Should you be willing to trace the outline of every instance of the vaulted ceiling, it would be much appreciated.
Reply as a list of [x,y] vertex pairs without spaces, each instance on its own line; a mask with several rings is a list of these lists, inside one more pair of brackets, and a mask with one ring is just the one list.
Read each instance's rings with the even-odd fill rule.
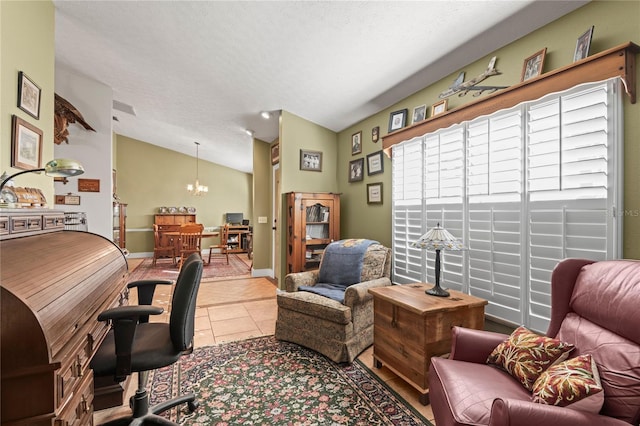
[[[586,1],[543,1],[521,0],[461,1],[92,1],[54,0],[56,11],[55,62],[111,87],[115,102],[113,129],[116,133],[189,155],[195,155],[194,141],[200,142],[200,158],[245,172],[252,172],[252,137],[245,133],[248,128],[256,139],[271,142],[278,136],[278,111],[285,110],[332,130],[339,131],[391,105],[474,61],[583,5]],[[262,110],[274,113],[269,121],[259,117]]]

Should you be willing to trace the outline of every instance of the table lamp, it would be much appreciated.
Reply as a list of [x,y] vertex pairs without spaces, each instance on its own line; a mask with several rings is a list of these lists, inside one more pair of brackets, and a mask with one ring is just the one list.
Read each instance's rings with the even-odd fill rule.
[[417,240],[410,245],[413,247],[418,247],[424,249],[433,249],[436,251],[435,270],[435,286],[432,288],[425,291],[426,294],[442,297],[449,297],[449,292],[440,287],[440,269],[441,271],[440,254],[440,250],[463,250],[464,247],[461,241],[443,228],[438,223],[436,227],[431,229]]
[[21,171],[5,178],[0,185],[0,190],[4,189],[5,184],[13,178],[20,175],[28,173],[44,171],[46,175],[54,177],[70,177],[79,175],[84,173],[84,168],[80,163],[74,160],[66,159],[55,159],[46,163],[45,167],[41,168]]

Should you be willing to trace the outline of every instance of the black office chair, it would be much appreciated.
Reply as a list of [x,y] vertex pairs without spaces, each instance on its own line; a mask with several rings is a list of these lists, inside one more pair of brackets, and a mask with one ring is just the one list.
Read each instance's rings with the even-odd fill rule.
[[193,394],[183,395],[151,407],[149,405],[149,397],[145,387],[149,371],[175,363],[181,356],[192,352],[193,348],[194,324],[197,295],[203,270],[203,262],[199,254],[193,253],[184,263],[177,278],[173,295],[169,323],[148,323],[149,315],[156,315],[163,312],[163,308],[150,306],[155,288],[157,284],[173,284],[169,280],[145,280],[128,283],[128,288],[137,287],[139,305],[118,307],[104,311],[98,317],[99,321],[112,320],[112,327],[90,363],[95,376],[113,376],[118,383],[134,372],[139,372],[138,388],[130,403],[133,412],[131,416],[111,421],[106,425],[141,425],[146,424],[177,425],[158,414],[169,409],[186,402],[190,412],[196,411],[198,405]]

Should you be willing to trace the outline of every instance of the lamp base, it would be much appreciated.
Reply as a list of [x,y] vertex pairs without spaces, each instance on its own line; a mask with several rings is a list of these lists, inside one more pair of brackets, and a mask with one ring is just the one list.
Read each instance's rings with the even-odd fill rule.
[[425,290],[425,293],[429,295],[441,297],[449,297],[450,293],[438,285],[437,285],[432,288],[427,290]]

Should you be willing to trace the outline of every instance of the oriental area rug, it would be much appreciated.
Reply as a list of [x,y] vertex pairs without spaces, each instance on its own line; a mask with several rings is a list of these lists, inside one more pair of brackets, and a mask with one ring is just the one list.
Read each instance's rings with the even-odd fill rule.
[[[204,280],[244,276],[246,277],[250,276],[250,272],[249,265],[236,254],[229,254],[229,264],[227,264],[225,256],[216,255],[212,257],[211,264],[204,266],[202,278]],[[145,279],[163,279],[174,280],[178,277],[179,269],[177,266],[172,265],[171,261],[166,259],[159,259],[154,267],[151,258],[145,258],[143,262],[133,270],[130,275],[129,281]],[[205,255],[205,262],[208,260]]]
[[185,405],[168,411],[165,415],[177,423],[197,426],[212,425],[391,425],[431,425],[428,420],[416,411],[357,359],[352,365],[337,364],[322,355],[297,345],[276,340],[273,336],[269,336],[194,349],[191,355],[183,357],[175,364],[152,372],[150,376],[151,402],[158,403],[182,393],[194,392],[200,407],[193,413],[188,413]]

